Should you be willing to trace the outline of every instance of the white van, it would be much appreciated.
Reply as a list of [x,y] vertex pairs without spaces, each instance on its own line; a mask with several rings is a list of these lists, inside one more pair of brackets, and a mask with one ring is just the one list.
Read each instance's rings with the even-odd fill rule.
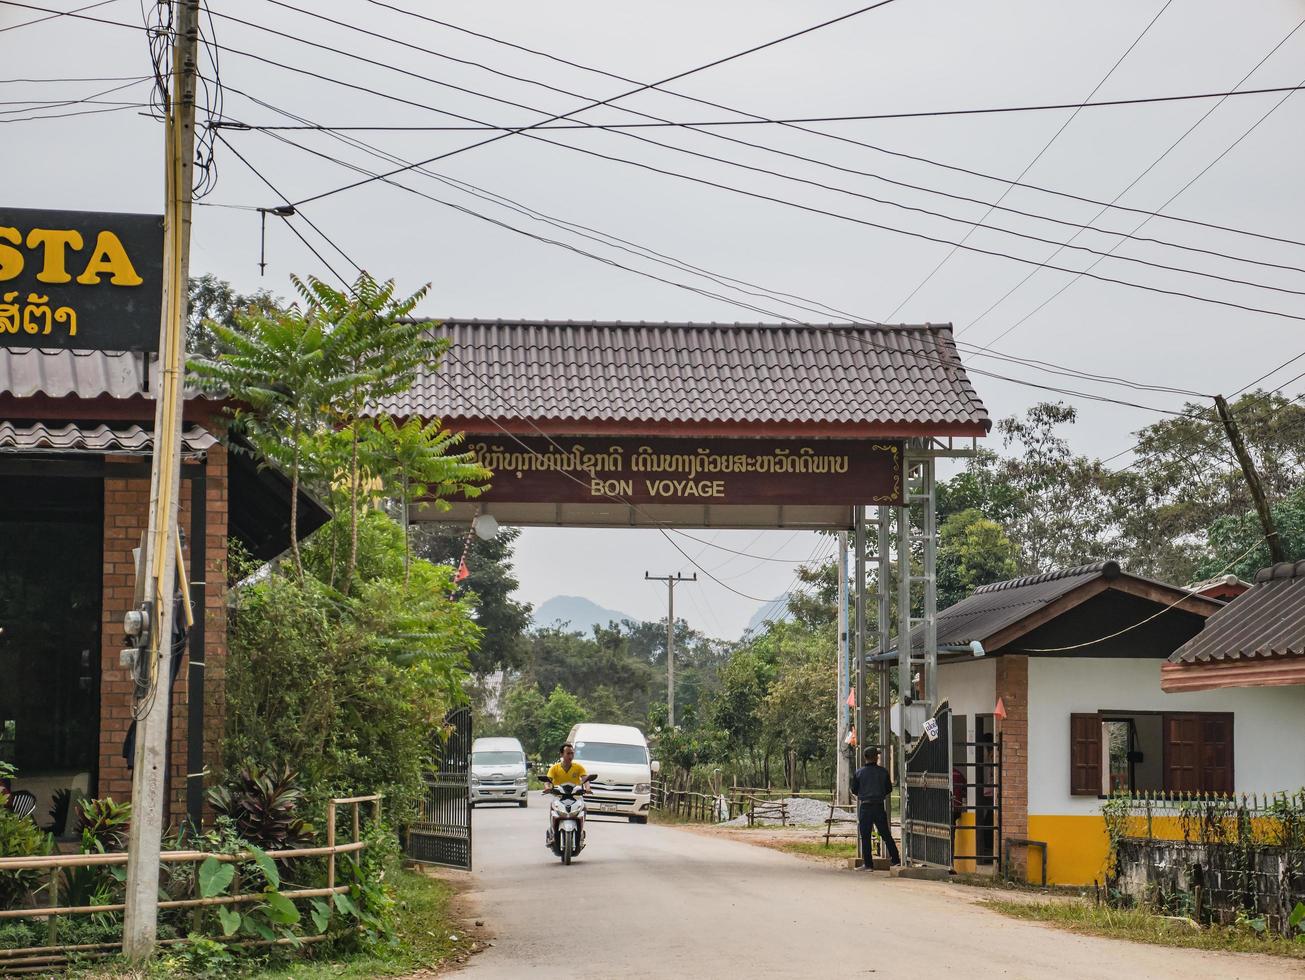
[[582,723],[573,727],[568,738],[575,748],[575,758],[589,774],[596,776],[586,796],[586,808],[591,813],[627,815],[631,823],[646,823],[650,806],[652,774],[659,770],[659,764],[650,760],[646,739],[640,729],[630,726],[590,723]]
[[515,802],[521,807],[528,807],[528,783],[525,752],[516,738],[486,737],[475,739],[472,746],[470,800],[471,804],[495,802]]

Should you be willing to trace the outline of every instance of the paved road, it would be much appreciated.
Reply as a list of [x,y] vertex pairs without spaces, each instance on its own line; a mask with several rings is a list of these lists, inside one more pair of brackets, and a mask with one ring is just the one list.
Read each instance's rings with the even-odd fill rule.
[[976,906],[946,885],[889,879],[886,874],[852,872],[756,846],[662,826],[591,820],[587,848],[566,868],[543,845],[544,800],[536,794],[528,809],[487,808],[475,810],[473,899],[496,944],[474,958],[462,975],[474,980],[521,977],[612,978],[887,976],[892,978],[989,977],[1121,980],[1125,978],[1261,978],[1279,980],[1304,974],[1294,962],[1264,957],[1177,950],[1074,935],[1032,923],[1017,922]]

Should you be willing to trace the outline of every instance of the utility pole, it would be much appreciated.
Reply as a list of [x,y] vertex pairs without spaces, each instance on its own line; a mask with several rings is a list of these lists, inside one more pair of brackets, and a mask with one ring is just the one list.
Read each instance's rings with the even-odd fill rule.
[[1257,470],[1226,400],[1222,395],[1215,395],[1214,400],[1217,411],[1235,455],[1241,467],[1267,541],[1272,562],[1276,564],[1287,560],[1280,536],[1275,526],[1270,508]]
[[124,954],[137,964],[151,955],[156,942],[161,834],[164,815],[171,684],[170,666],[174,595],[176,588],[181,433],[184,402],[183,380],[194,154],[199,0],[177,0],[176,32],[173,38],[171,92],[165,130],[166,182],[163,315],[161,323],[149,518],[144,565],[148,642],[141,645],[138,675],[149,679],[147,691],[135,706],[136,734],[124,925]]
[[674,676],[674,626],[675,622],[674,605],[674,586],[681,582],[697,582],[697,575],[696,571],[691,578],[680,575],[653,577],[646,570],[645,579],[649,581],[661,581],[666,583],[668,587],[667,661],[667,691],[668,727],[675,727]]

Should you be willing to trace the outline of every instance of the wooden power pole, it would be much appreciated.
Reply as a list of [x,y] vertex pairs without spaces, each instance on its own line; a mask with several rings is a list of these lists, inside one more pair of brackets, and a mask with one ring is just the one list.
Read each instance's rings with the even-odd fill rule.
[[1215,395],[1214,400],[1218,414],[1243,473],[1260,521],[1273,563],[1283,562],[1287,560],[1280,536],[1276,529],[1271,510],[1260,477],[1227,402],[1223,395]]
[[696,571],[691,578],[680,575],[654,577],[645,571],[645,579],[651,581],[661,581],[666,583],[668,587],[667,663],[667,692],[668,726],[673,728],[675,724],[674,674],[674,591],[675,585],[681,582],[697,582]]
[[187,300],[195,125],[199,0],[179,0],[172,49],[171,92],[166,121],[166,197],[164,229],[164,295],[160,337],[149,520],[144,559],[145,604],[148,638],[139,651],[138,675],[148,679],[145,695],[135,704],[136,732],[124,926],[124,954],[135,963],[148,958],[154,950],[157,930],[160,848],[164,816],[171,685],[170,660],[176,586],[181,435],[184,403],[185,323]]

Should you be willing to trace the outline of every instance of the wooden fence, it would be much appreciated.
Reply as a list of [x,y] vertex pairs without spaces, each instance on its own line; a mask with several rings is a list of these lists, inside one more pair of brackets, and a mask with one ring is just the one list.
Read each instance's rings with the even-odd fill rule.
[[[60,918],[66,916],[124,913],[126,904],[59,906],[59,888],[66,869],[127,865],[128,853],[92,853],[0,858],[0,872],[30,871],[50,874],[45,888],[49,904],[38,907],[0,909],[0,923],[16,920],[45,919],[48,925],[46,945],[0,950],[0,974],[50,973],[74,958],[101,958],[116,955],[122,947],[122,941],[68,945],[58,943]],[[367,843],[361,839],[361,805],[371,803],[374,817],[379,815],[380,795],[330,799],[327,810],[326,845],[265,852],[274,862],[327,857],[327,887],[289,889],[278,893],[289,900],[324,898],[349,892],[350,885],[337,883],[337,856],[352,854],[355,862]],[[236,906],[266,900],[266,893],[259,892],[158,901],[159,910],[194,909],[194,931],[199,931],[202,909],[220,906]],[[237,863],[253,861],[252,853],[221,854],[194,850],[161,851],[162,864],[199,864],[210,858],[220,863]],[[225,940],[234,946],[272,946],[319,942],[327,935],[306,935],[292,939]],[[337,843],[337,807],[352,806],[352,841]],[[185,938],[159,939],[160,946],[187,942]]]

